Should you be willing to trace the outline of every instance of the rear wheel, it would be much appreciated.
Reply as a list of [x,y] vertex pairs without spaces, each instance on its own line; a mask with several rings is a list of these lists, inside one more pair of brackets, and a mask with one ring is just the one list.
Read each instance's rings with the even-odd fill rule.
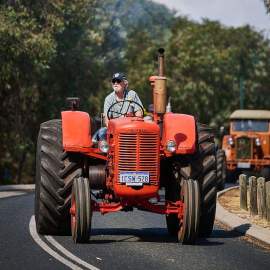
[[201,213],[200,220],[199,235],[203,237],[209,237],[211,234],[213,229],[215,217],[216,207],[217,183],[216,166],[216,162],[214,136],[209,128],[202,125],[198,126],[198,141],[197,162],[202,165],[193,171],[198,175],[197,178],[192,177],[199,180],[201,191]]
[[80,177],[75,180],[73,184],[71,204],[71,222],[72,236],[75,243],[83,243],[88,242],[90,233],[91,225],[91,202],[89,182],[87,178]]
[[52,120],[41,124],[41,125],[38,137],[36,159],[36,178],[35,201],[35,216],[37,231],[41,234],[50,234],[61,235],[70,234],[70,216],[69,212],[71,199],[71,191],[74,178],[78,177],[82,175],[81,157],[79,155],[69,154],[63,151],[62,142],[62,124],[61,120]]
[[[216,206],[216,197],[217,191],[216,187],[217,183],[216,168],[216,161],[214,137],[211,132],[210,129],[204,126],[198,126],[198,144],[196,154],[182,156],[168,161],[167,167],[170,168],[170,176],[165,184],[166,196],[166,200],[172,201],[174,202],[180,200],[180,191],[184,180],[193,179],[197,179],[200,189],[200,210],[199,233],[200,236],[207,237],[211,235],[214,225]],[[177,222],[173,214],[166,217],[168,232],[172,235],[176,235],[179,228]]]
[[216,154],[217,166],[217,190],[222,190],[225,188],[226,174],[226,160],[225,151],[221,149],[218,149]]

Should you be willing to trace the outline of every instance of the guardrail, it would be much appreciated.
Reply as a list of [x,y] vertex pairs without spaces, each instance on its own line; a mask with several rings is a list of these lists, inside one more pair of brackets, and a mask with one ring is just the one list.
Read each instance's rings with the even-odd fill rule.
[[243,174],[239,175],[240,197],[240,208],[250,212],[251,216],[259,215],[260,218],[266,220],[270,223],[270,181],[266,182],[264,177],[260,177],[256,178],[255,176],[250,176],[252,177],[247,178],[247,176]]

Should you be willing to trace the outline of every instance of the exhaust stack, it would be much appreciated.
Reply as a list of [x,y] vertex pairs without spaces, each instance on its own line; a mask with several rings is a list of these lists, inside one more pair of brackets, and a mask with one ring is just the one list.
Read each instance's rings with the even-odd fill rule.
[[161,47],[158,51],[158,76],[155,76],[154,86],[153,93],[154,113],[160,114],[164,114],[166,111],[167,97],[166,82],[166,78],[164,75],[165,66],[164,63],[164,54],[165,50]]

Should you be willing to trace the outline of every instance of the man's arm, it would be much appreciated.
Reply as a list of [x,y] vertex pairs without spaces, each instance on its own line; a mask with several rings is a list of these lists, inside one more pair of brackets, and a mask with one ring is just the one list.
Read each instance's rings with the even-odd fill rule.
[[106,127],[108,127],[108,121],[109,121],[106,115],[104,115],[104,122]]
[[[143,117],[143,115],[144,113],[138,105],[135,105],[135,116],[139,117]],[[142,103],[139,97],[135,91],[134,101],[141,105],[143,109],[143,107]]]
[[108,123],[109,121],[107,115],[108,110],[110,106],[108,99],[108,97],[106,97],[104,103],[104,108],[103,113],[104,111],[103,115],[104,113],[104,122],[106,126],[107,127],[108,127]]

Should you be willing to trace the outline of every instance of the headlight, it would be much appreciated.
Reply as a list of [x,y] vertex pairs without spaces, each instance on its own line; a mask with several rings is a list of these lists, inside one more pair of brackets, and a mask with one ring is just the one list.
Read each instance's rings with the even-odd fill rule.
[[235,145],[234,144],[233,138],[231,137],[229,137],[228,140],[228,144],[231,146]]
[[175,152],[176,150],[176,142],[171,140],[167,142],[166,146],[166,150],[169,152]]
[[108,145],[107,141],[103,140],[101,141],[99,141],[98,145],[101,152],[106,153],[109,151],[109,143]]
[[259,138],[256,138],[255,141],[256,146],[261,146],[261,143]]

